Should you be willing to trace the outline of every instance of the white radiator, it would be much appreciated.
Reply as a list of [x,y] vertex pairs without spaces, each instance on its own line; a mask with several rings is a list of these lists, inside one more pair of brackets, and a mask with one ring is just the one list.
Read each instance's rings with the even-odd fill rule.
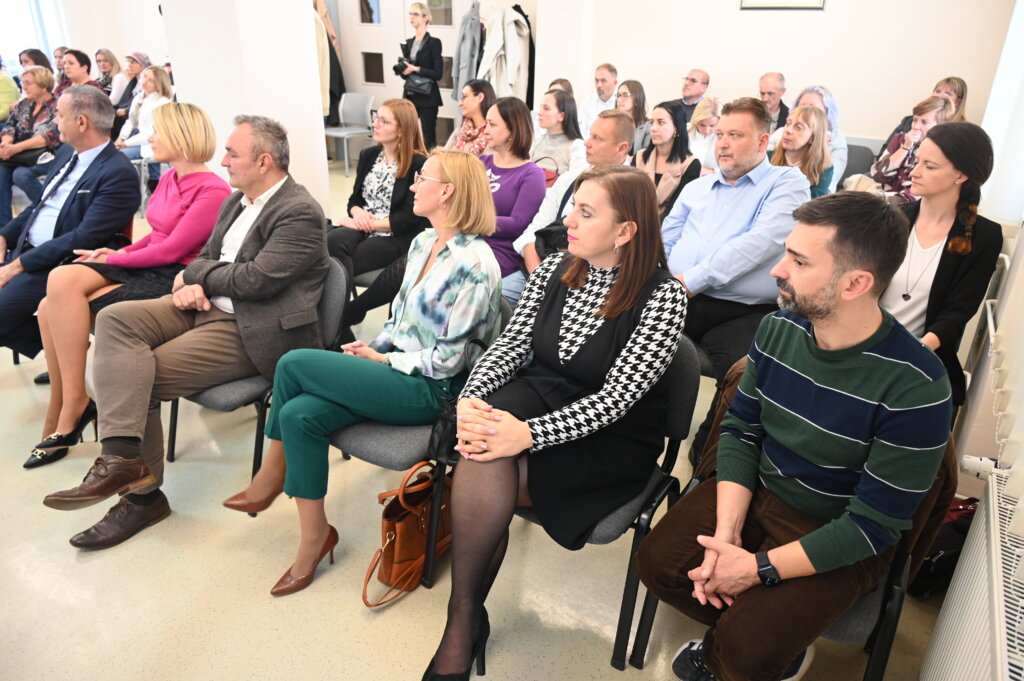
[[921,681],[1019,681],[1024,679],[1024,584],[1012,577],[1024,553],[1024,540],[1007,532],[1017,502],[1002,493],[1009,472],[997,470],[991,473],[966,540],[962,555],[942,607],[920,674]]

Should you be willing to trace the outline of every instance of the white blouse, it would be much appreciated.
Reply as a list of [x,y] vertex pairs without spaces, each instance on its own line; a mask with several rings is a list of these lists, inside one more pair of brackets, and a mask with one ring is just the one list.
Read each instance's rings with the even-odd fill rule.
[[926,249],[920,246],[915,229],[911,229],[906,256],[879,301],[881,307],[888,311],[917,338],[921,338],[924,334],[925,319],[930,292],[941,256],[941,251],[946,247],[947,238]]

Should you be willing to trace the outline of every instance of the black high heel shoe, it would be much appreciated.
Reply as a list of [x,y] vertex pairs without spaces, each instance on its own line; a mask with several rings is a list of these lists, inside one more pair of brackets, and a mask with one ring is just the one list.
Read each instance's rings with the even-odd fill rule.
[[434,659],[432,658],[423,676],[421,681],[468,681],[475,661],[476,667],[476,676],[480,677],[485,676],[486,669],[485,664],[485,651],[490,632],[489,618],[486,609],[484,608],[477,639],[474,644],[470,663],[465,672],[449,674],[438,674],[433,671]]
[[45,465],[59,460],[65,457],[69,450],[66,446],[58,449],[47,451],[39,449],[33,449],[29,457],[23,464],[23,468],[29,469]]
[[91,397],[86,407],[72,431],[66,434],[56,432],[48,436],[41,442],[35,446],[35,450],[51,450],[73,446],[77,444],[83,440],[83,432],[91,421],[94,425],[94,435],[98,440],[98,429],[97,425],[98,413],[95,401]]

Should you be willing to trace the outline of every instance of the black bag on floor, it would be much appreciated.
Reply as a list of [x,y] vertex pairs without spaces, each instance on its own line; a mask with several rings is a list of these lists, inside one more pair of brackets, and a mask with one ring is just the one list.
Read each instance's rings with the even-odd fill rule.
[[924,561],[917,576],[907,589],[908,594],[920,598],[946,590],[950,583],[963,548],[967,534],[979,500],[975,498],[966,499],[953,499],[944,522],[937,534],[935,540]]

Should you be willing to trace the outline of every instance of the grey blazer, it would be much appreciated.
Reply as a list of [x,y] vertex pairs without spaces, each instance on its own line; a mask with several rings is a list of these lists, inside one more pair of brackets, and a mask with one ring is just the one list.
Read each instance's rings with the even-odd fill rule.
[[478,1],[474,1],[469,10],[463,17],[460,24],[456,48],[453,59],[452,72],[453,86],[451,94],[452,99],[457,102],[461,100],[462,90],[468,81],[476,78],[481,47],[481,21]]
[[219,261],[224,236],[241,211],[242,193],[236,191],[224,201],[211,237],[202,251],[184,270],[184,283],[202,285],[208,297],[221,295],[231,297],[239,330],[246,352],[261,374],[272,380],[277,360],[289,350],[299,348],[323,348],[318,318],[318,309],[328,265],[324,216],[320,207],[306,189],[289,178],[266,204],[243,242],[234,262]]

